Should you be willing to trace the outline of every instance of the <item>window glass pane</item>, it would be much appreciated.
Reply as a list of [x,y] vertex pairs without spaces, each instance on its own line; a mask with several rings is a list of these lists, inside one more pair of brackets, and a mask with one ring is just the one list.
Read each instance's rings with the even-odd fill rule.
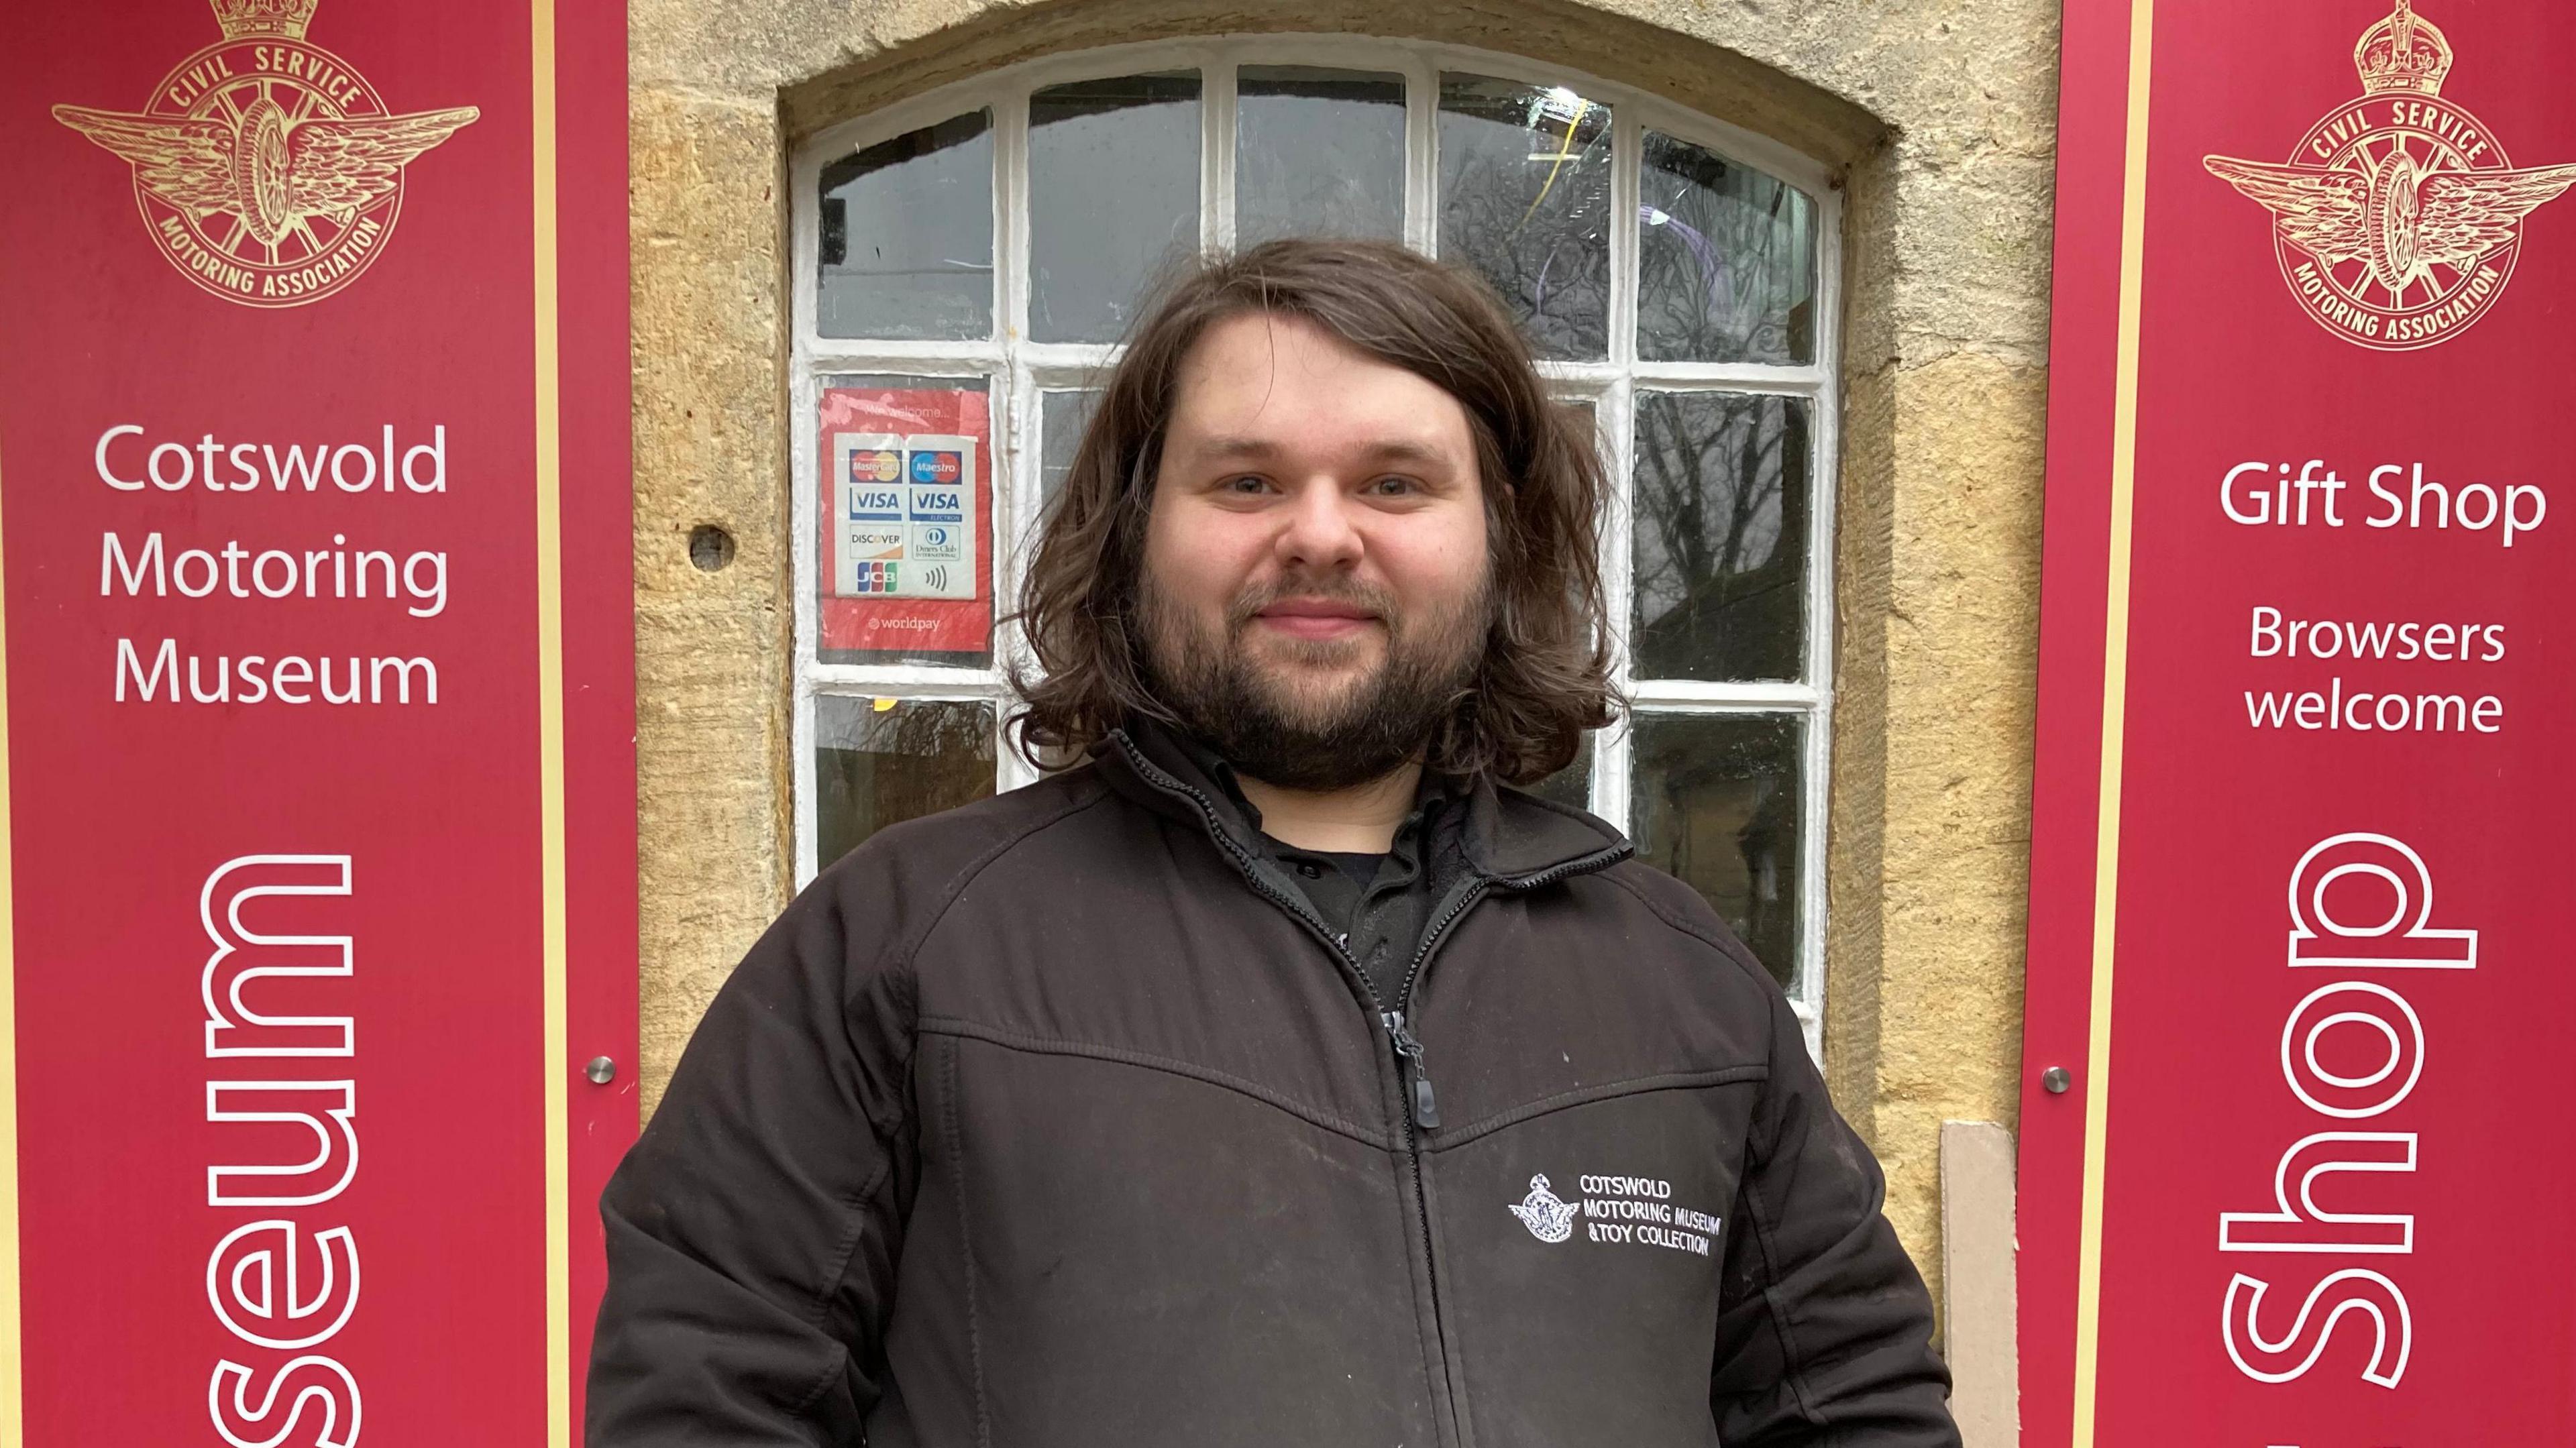
[[1643,359],[1789,364],[1815,359],[1815,215],[1811,198],[1785,183],[1690,143],[1649,131],[1642,138],[1637,348]]
[[876,699],[823,695],[815,698],[817,864],[828,865],[883,827],[964,804],[995,793],[994,705],[986,702]]
[[1296,67],[1244,66],[1238,74],[1236,232],[1239,247],[1286,235],[1401,237],[1404,199],[1404,83],[1401,75]]
[[1195,251],[1199,227],[1200,81],[1193,71],[1080,82],[1037,90],[1030,99],[1029,169],[1031,266],[1030,327],[1035,340],[1112,342],[1124,334],[1140,292],[1167,264]]
[[827,663],[915,663],[982,666],[989,662],[992,624],[992,456],[988,382],[982,378],[842,376],[820,378],[817,514],[818,658]]
[[1640,713],[1635,719],[1632,807],[1639,856],[1696,888],[1784,987],[1795,978],[1800,943],[1801,719],[1793,715]]
[[1041,515],[1051,507],[1073,464],[1084,431],[1103,394],[1096,390],[1066,390],[1042,392],[1040,404],[1040,461]]
[[821,172],[818,327],[823,336],[905,339],[982,339],[992,333],[994,148],[991,111],[986,109],[905,134],[827,162]]
[[1527,787],[1541,797],[1579,809],[1589,810],[1595,731],[1586,731],[1581,737],[1575,758],[1562,769]]
[[1633,493],[1633,677],[1734,681],[1795,680],[1804,674],[1809,502],[1808,402],[1780,396],[1639,391],[1636,404]]
[[1562,87],[1539,87],[1479,75],[1442,74],[1437,125],[1440,185],[1439,248],[1442,258],[1471,266],[1491,282],[1527,325],[1541,356],[1587,360],[1607,355],[1610,276],[1608,232],[1611,156],[1611,110]]

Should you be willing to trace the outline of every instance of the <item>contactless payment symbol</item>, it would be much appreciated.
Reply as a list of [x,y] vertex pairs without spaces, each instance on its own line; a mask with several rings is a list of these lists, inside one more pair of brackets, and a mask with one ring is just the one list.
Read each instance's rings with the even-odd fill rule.
[[318,0],[212,0],[224,39],[185,58],[158,84],[142,111],[130,113],[56,104],[53,116],[132,164],[137,204],[154,243],[168,262],[201,288],[228,301],[269,309],[309,304],[349,286],[383,251],[399,214],[406,165],[479,117],[475,106],[393,115],[382,97],[346,61],[303,40]]
[[836,596],[972,600],[976,595],[976,570],[970,550],[976,541],[979,492],[975,475],[975,438],[956,435],[839,434],[833,437],[838,509],[833,561],[833,586]]
[[2276,257],[2295,299],[2314,321],[2340,338],[2375,350],[2402,351],[2434,346],[2467,330],[2499,300],[2520,256],[2523,217],[2576,184],[2576,164],[2516,170],[2486,124],[2440,92],[2455,57],[2441,29],[2413,13],[2411,0],[2396,0],[2393,12],[2365,29],[2353,53],[2364,95],[2330,112],[2303,136],[2284,165],[2212,155],[2203,158],[2207,169],[2271,212]]

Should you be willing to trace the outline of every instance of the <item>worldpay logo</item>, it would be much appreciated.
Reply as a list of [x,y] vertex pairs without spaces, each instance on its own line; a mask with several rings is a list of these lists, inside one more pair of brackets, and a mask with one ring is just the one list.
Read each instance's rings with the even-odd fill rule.
[[[2346,1319],[2373,1334],[2362,1378],[2385,1389],[2398,1386],[2414,1345],[2411,1314],[2403,1288],[2389,1273],[2416,1249],[2413,1213],[2360,1210],[2371,1195],[2361,1181],[2330,1182],[2342,1174],[2412,1174],[2417,1168],[2418,1132],[2376,1129],[2412,1095],[2422,1074],[2426,1042],[2423,1022],[2410,997],[2443,978],[2421,972],[2472,970],[2477,965],[2477,930],[2434,927],[2432,874],[2416,850],[2389,835],[2349,832],[2311,846],[2291,871],[2287,967],[2341,976],[2308,991],[2290,1011],[2281,1036],[2280,1065],[2290,1091],[2323,1128],[2289,1143],[2272,1171],[2271,1209],[2222,1213],[2218,1240],[2222,1254],[2298,1254],[2329,1259],[2294,1311],[2269,1299],[2273,1283],[2245,1271],[2235,1272],[2225,1290],[2223,1335],[2228,1356],[2245,1376],[2267,1384],[2288,1384],[2311,1372]],[[2342,1042],[2368,1042],[2357,1061],[2327,1045],[2341,1027]],[[2338,1206],[2318,1204],[2321,1183]]]
[[351,1371],[325,1348],[351,1321],[360,1295],[359,1253],[352,1230],[322,1211],[350,1187],[358,1168],[352,1016],[266,1014],[244,998],[246,991],[268,1000],[274,979],[353,977],[352,938],[296,928],[316,914],[311,898],[352,896],[350,856],[262,854],[229,859],[208,875],[201,892],[201,921],[214,946],[202,974],[206,1056],[221,1076],[206,1083],[206,1120],[226,1127],[224,1156],[207,1170],[207,1205],[222,1214],[206,1269],[206,1292],[214,1314],[236,1343],[214,1366],[206,1399],[213,1427],[233,1448],[275,1448],[301,1429],[318,1448],[351,1448],[359,1437],[362,1395]]

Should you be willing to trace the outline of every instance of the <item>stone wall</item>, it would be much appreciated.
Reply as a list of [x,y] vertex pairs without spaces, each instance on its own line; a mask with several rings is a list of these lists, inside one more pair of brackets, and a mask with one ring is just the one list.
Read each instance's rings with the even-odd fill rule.
[[[1942,1119],[2015,1120],[2033,703],[2058,0],[1473,0],[1325,0],[1291,9],[1196,0],[631,0],[632,203],[644,1087],[648,1111],[704,1005],[790,892],[788,354],[786,157],[803,135],[934,86],[1036,55],[1163,37],[1290,30],[1371,34],[1510,51],[1601,75],[1783,141],[1837,169],[1846,192],[1846,335],[1826,1046],[1836,1096],[1889,1169],[1891,1216],[1929,1275],[1938,1276],[1938,1138]],[[688,536],[705,523],[732,531],[739,553],[715,572],[692,566]]]

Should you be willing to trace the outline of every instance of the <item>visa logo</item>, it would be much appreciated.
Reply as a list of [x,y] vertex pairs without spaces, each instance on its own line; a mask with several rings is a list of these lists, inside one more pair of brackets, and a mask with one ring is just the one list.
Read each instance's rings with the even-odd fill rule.
[[904,514],[904,497],[900,490],[886,488],[852,488],[847,493],[847,516],[854,520],[900,520]]
[[954,489],[941,490],[915,488],[912,493],[911,505],[916,515],[926,512],[934,512],[952,515],[962,512],[962,492]]

